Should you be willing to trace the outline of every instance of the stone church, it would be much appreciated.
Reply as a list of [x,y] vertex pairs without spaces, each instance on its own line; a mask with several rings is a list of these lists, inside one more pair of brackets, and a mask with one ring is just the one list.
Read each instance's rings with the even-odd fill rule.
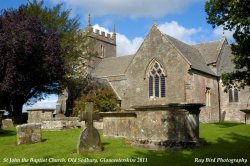
[[224,92],[224,88],[221,82],[221,74],[225,72],[230,72],[234,70],[234,65],[231,60],[233,56],[229,45],[224,37],[217,41],[210,42],[192,45],[187,44],[161,32],[156,25],[153,25],[143,42],[135,54],[124,56],[116,56],[116,36],[115,27],[113,34],[107,34],[98,30],[94,30],[89,19],[89,23],[85,30],[91,32],[91,37],[96,38],[96,50],[99,54],[99,58],[92,59],[93,68],[91,74],[93,77],[105,80],[114,91],[120,101],[122,110],[127,111],[131,111],[135,106],[164,105],[171,103],[203,103],[206,105],[202,109],[200,116],[200,122],[207,122],[232,121],[244,122],[246,116],[239,110],[246,108],[250,94],[248,86],[243,90],[230,89],[228,92]]

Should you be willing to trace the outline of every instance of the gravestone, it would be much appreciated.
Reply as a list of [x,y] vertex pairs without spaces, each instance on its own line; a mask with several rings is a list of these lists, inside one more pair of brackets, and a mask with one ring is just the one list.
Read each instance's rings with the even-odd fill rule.
[[41,142],[41,124],[39,123],[28,123],[30,124],[25,124],[16,126],[17,134],[17,143],[18,145],[23,144],[30,144],[34,143]]
[[89,102],[86,102],[85,105],[85,112],[82,112],[80,116],[80,121],[85,120],[86,124],[87,122],[87,126],[80,134],[80,135],[77,146],[77,152],[78,154],[86,152],[90,152],[101,151],[102,149],[101,145],[101,141],[100,136],[98,131],[93,125],[93,120],[99,120],[99,116],[98,112],[93,112],[93,103]]
[[6,119],[2,120],[2,128],[14,127],[12,126],[14,126],[13,123],[12,119]]
[[0,110],[0,133],[4,132],[2,130],[2,118],[4,111],[5,110]]

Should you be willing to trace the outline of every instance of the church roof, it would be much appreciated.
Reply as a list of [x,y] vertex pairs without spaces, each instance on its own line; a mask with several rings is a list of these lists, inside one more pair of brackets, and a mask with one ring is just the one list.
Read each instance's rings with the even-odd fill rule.
[[222,40],[218,41],[204,43],[193,45],[193,47],[194,47],[199,50],[199,51],[203,56],[205,59],[207,63],[207,64],[216,63],[221,50],[222,46],[224,42],[225,38],[222,38]]
[[232,50],[231,52],[231,47],[228,45],[226,45],[223,50],[222,55],[223,59],[220,64],[218,72],[218,75],[220,75],[227,72],[231,72],[235,71],[235,66],[232,61],[233,57]]
[[94,76],[102,78],[102,77],[115,76],[124,75],[126,70],[132,59],[134,55],[128,55],[126,56],[114,57],[108,58],[104,58],[94,70],[92,73],[92,76]]
[[165,34],[166,38],[170,40],[170,41],[182,54],[190,64],[191,66],[191,68],[204,72],[210,74],[215,75],[215,74],[210,68],[207,64],[204,58],[200,52],[199,51],[199,50],[193,47],[192,46],[182,42],[172,37]]
[[[194,45],[189,45],[172,37],[161,32],[166,39],[178,50],[190,65],[191,68],[199,71],[213,75],[218,76],[222,73],[232,71],[234,67],[231,60],[232,58],[230,46],[226,45],[223,45],[226,41],[225,37],[218,41],[198,44]],[[105,78],[115,76],[124,76],[127,69],[132,60],[135,55],[129,55],[125,56],[107,58],[104,58],[97,66],[92,72],[92,76],[100,78]],[[220,57],[224,56],[223,60],[219,63],[218,71],[213,71],[209,66],[209,64],[218,62]],[[155,27],[152,28],[156,28],[159,30],[155,25]]]

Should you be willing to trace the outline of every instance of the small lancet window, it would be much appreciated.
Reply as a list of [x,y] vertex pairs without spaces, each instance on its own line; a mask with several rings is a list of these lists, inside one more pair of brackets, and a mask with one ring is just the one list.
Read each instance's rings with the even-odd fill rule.
[[149,68],[148,74],[149,76],[149,96],[150,98],[155,97],[165,97],[166,95],[166,77],[163,69],[161,65],[156,61],[154,63],[153,62]]
[[101,47],[101,53],[100,57],[103,58],[105,57],[105,48],[102,44]]
[[211,89],[210,88],[206,88],[206,93],[205,91],[206,99],[206,106],[211,106]]

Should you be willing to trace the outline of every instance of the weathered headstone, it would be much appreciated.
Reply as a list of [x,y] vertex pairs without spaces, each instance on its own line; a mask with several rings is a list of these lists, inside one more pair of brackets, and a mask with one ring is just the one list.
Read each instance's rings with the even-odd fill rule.
[[0,133],[4,132],[2,130],[2,116],[4,112],[4,110],[0,110]]
[[99,116],[98,112],[93,112],[93,103],[89,102],[85,103],[85,112],[82,112],[81,116],[80,117],[80,121],[85,120],[86,123],[87,121],[87,126],[80,134],[80,135],[77,146],[77,152],[78,154],[86,152],[90,152],[101,151],[102,149],[101,145],[101,141],[100,136],[98,131],[93,125],[93,120],[99,120]]
[[41,124],[39,123],[32,123],[28,124],[25,124],[16,126],[17,134],[17,143],[18,145],[23,144],[29,144],[34,143],[41,142]]
[[14,126],[13,123],[12,119],[5,119],[3,120],[2,121],[2,128],[13,127]]

